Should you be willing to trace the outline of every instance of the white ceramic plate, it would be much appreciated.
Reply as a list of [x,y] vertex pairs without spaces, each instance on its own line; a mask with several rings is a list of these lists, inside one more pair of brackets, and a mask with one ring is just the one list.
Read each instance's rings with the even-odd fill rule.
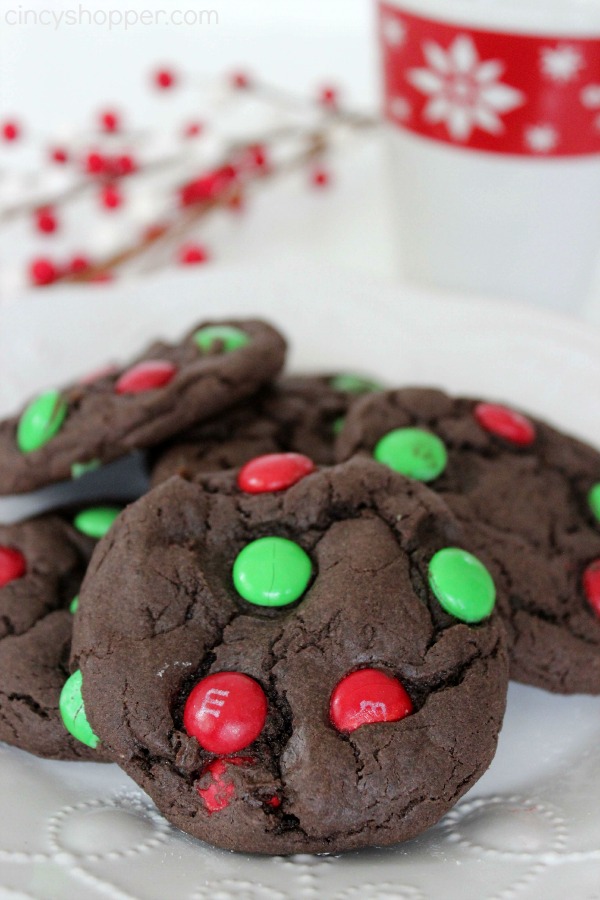
[[[170,829],[137,787],[114,766],[45,762],[0,745],[0,896],[41,900],[73,898],[124,900],[392,900],[511,900],[515,898],[598,900],[600,891],[600,698],[556,697],[517,685],[511,687],[506,719],[496,759],[487,774],[445,820],[421,838],[403,846],[333,857],[253,858],[213,850]],[[600,445],[600,334],[574,322],[523,308],[435,296],[336,272],[281,269],[272,271],[208,271],[196,276],[171,276],[132,286],[41,293],[0,314],[0,412],[13,410],[28,393],[128,353],[158,333],[175,336],[201,317],[235,313],[268,315],[286,331],[292,340],[291,365],[297,369],[334,370],[340,368],[374,373],[393,384],[412,383],[436,385],[516,403]],[[0,519],[12,518],[41,504],[39,498],[0,501]],[[65,494],[55,490],[42,494],[45,505]],[[122,489],[129,476],[121,471]]]

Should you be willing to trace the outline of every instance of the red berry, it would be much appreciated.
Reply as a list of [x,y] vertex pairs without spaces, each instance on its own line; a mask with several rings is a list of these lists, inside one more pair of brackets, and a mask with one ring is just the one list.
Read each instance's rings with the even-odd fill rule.
[[325,169],[320,167],[313,170],[311,176],[311,181],[314,187],[322,188],[329,186],[331,179],[330,173]]
[[527,418],[520,414],[503,406],[486,403],[478,403],[474,409],[474,416],[479,425],[485,430],[492,434],[520,447],[530,446],[535,441],[536,435],[534,426]]
[[180,204],[184,207],[203,202],[208,202],[213,196],[215,192],[215,185],[216,181],[214,175],[208,175],[189,182],[180,189]]
[[185,137],[189,138],[196,137],[202,133],[203,127],[202,123],[195,121],[197,122],[191,122],[184,126],[183,133]]
[[68,272],[71,274],[77,274],[85,270],[90,267],[90,262],[88,258],[83,255],[74,255],[68,264]]
[[586,598],[596,615],[600,617],[600,558],[589,564],[583,575],[583,587]]
[[269,167],[269,161],[267,148],[264,145],[258,144],[248,148],[247,153],[247,163],[250,168],[266,171]]
[[17,579],[21,578],[26,572],[26,561],[23,555],[19,551],[14,548],[0,545],[0,588]]
[[195,243],[186,243],[179,249],[178,256],[179,262],[184,265],[192,265],[204,263],[208,261],[209,255],[207,251],[202,245]]
[[69,155],[66,149],[60,147],[50,148],[49,154],[52,161],[58,164],[66,164],[69,160]]
[[105,173],[107,162],[105,157],[97,151],[92,151],[87,154],[85,161],[85,168],[88,173],[95,175]]
[[2,136],[5,141],[10,142],[18,140],[21,135],[21,128],[18,122],[12,120],[2,123]]
[[336,108],[338,104],[338,93],[336,89],[331,86],[324,86],[319,93],[319,104],[328,108]]
[[29,272],[31,280],[36,286],[43,286],[51,284],[55,281],[59,274],[58,270],[54,263],[49,258],[41,257],[32,261],[29,268]]
[[136,172],[138,168],[136,160],[129,154],[123,154],[110,159],[109,166],[113,174],[118,177],[130,175]]
[[206,781],[209,775],[211,780],[207,787],[198,787],[197,791],[204,803],[209,813],[217,812],[227,807],[235,794],[235,788],[232,782],[224,778],[230,765],[239,766],[252,764],[252,759],[239,757],[228,759],[215,759],[204,768],[201,773],[201,780]]
[[163,387],[170,383],[177,373],[177,366],[168,361],[160,360],[148,360],[137,364],[122,374],[115,385],[115,393],[120,394],[135,394]]
[[180,202],[183,207],[200,203],[206,203],[216,198],[231,186],[237,177],[237,171],[232,165],[226,165],[189,182],[180,189]]
[[51,207],[44,207],[37,210],[35,214],[36,218],[36,227],[40,232],[49,234],[55,232],[59,226],[54,211]]
[[311,459],[304,455],[296,453],[278,453],[264,455],[251,460],[243,466],[238,475],[237,482],[240,489],[247,493],[254,494],[279,491],[287,489],[315,470],[315,465]]
[[107,110],[100,113],[99,119],[99,123],[102,130],[107,133],[114,133],[120,130],[121,126],[121,122],[119,114],[113,110]]
[[335,728],[341,732],[349,733],[364,725],[377,723],[398,721],[413,712],[413,704],[401,683],[396,679],[376,669],[366,668],[354,672],[344,677],[338,684],[331,695],[330,706],[330,719]]
[[260,734],[265,724],[267,712],[267,700],[263,690],[255,680],[239,672],[223,672],[203,678],[190,692],[184,708],[183,724],[188,734],[196,738],[203,748],[211,753],[228,754],[241,750],[253,743]]
[[177,77],[175,73],[172,69],[163,68],[156,71],[153,76],[153,79],[155,86],[162,90],[166,90],[171,88],[177,83]]
[[102,186],[100,196],[100,201],[104,208],[112,210],[121,206],[123,202],[123,196],[117,186],[111,183]]
[[230,79],[231,84],[234,88],[239,89],[246,89],[250,87],[251,80],[249,76],[246,72],[242,71],[236,71],[231,74]]

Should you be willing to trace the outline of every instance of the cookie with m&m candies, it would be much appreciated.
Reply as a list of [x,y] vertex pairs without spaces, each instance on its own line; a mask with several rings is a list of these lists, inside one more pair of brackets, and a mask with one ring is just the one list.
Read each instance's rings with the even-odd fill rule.
[[0,422],[0,494],[13,494],[30,491],[54,482],[77,477],[136,450],[153,446],[196,423],[219,413],[259,390],[279,373],[284,361],[285,340],[272,326],[257,320],[199,323],[181,341],[174,343],[156,342],[130,363],[121,367],[110,366],[92,373],[61,389],[45,389],[29,401],[19,413]]
[[504,710],[508,671],[504,631],[495,613],[496,589],[489,572],[465,544],[460,527],[442,500],[429,490],[363,458],[322,470],[304,455],[284,452],[249,460],[239,471],[208,474],[191,481],[173,476],[129,507],[96,551],[82,590],[82,606],[75,623],[73,663],[83,673],[83,693],[90,724],[116,759],[174,825],[207,842],[232,850],[273,854],[334,852],[407,840],[438,821],[487,768],[493,756]]
[[121,509],[120,505],[98,504],[73,510],[62,510],[10,525],[0,525],[0,740],[42,757],[57,759],[105,761],[107,756],[87,723],[77,673],[70,673],[69,658],[74,614],[77,610],[79,589],[96,543],[110,528]]
[[440,391],[407,387],[360,400],[349,414],[336,448],[340,461],[357,453],[373,457],[383,465],[427,485],[442,496],[466,529],[470,543],[505,589],[499,607],[509,638],[512,678],[559,693],[600,693],[600,452],[540,420],[500,403],[451,397]]
[[348,373],[332,374],[285,376],[222,415],[211,418],[154,450],[151,455],[152,484],[156,485],[175,474],[190,478],[198,474],[238,467],[256,456],[272,453],[295,452],[308,455],[317,465],[333,464],[335,438],[351,405],[360,397],[384,388],[370,378]]

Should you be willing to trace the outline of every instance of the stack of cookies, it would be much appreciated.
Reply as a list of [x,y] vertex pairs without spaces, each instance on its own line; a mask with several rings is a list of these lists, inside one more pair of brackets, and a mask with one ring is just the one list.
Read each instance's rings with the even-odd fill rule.
[[18,493],[85,474],[135,450],[146,450],[152,490],[123,509],[107,495],[91,506],[63,509],[0,529],[0,739],[42,757],[116,762],[144,789],[176,827],[221,848],[270,854],[341,851],[408,840],[438,821],[481,776],[493,758],[503,718],[509,677],[550,691],[600,693],[600,453],[538,420],[494,402],[450,397],[440,391],[413,387],[389,390],[362,376],[340,373],[282,377],[286,341],[271,325],[258,321],[200,323],[179,344],[156,343],[125,368],[110,368],[34,398],[16,417],[0,422],[0,494]]

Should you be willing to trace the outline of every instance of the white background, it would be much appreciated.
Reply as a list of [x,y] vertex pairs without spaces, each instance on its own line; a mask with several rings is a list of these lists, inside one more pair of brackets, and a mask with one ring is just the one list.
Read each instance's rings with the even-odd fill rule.
[[[41,125],[54,126],[59,117],[83,119],[94,104],[118,101],[122,96],[143,115],[148,109],[148,92],[142,78],[149,67],[161,60],[194,71],[215,74],[231,68],[248,67],[267,79],[297,89],[314,86],[315,78],[340,80],[363,100],[374,101],[378,89],[374,28],[374,4],[369,0],[170,0],[107,0],[80,4],[91,12],[108,10],[215,9],[218,13],[219,25],[177,26],[136,26],[128,29],[97,26],[29,27],[7,26],[3,21],[0,30],[0,109],[22,115]],[[23,8],[65,10],[78,9],[79,3],[53,0],[0,0],[2,20],[6,11]]]

